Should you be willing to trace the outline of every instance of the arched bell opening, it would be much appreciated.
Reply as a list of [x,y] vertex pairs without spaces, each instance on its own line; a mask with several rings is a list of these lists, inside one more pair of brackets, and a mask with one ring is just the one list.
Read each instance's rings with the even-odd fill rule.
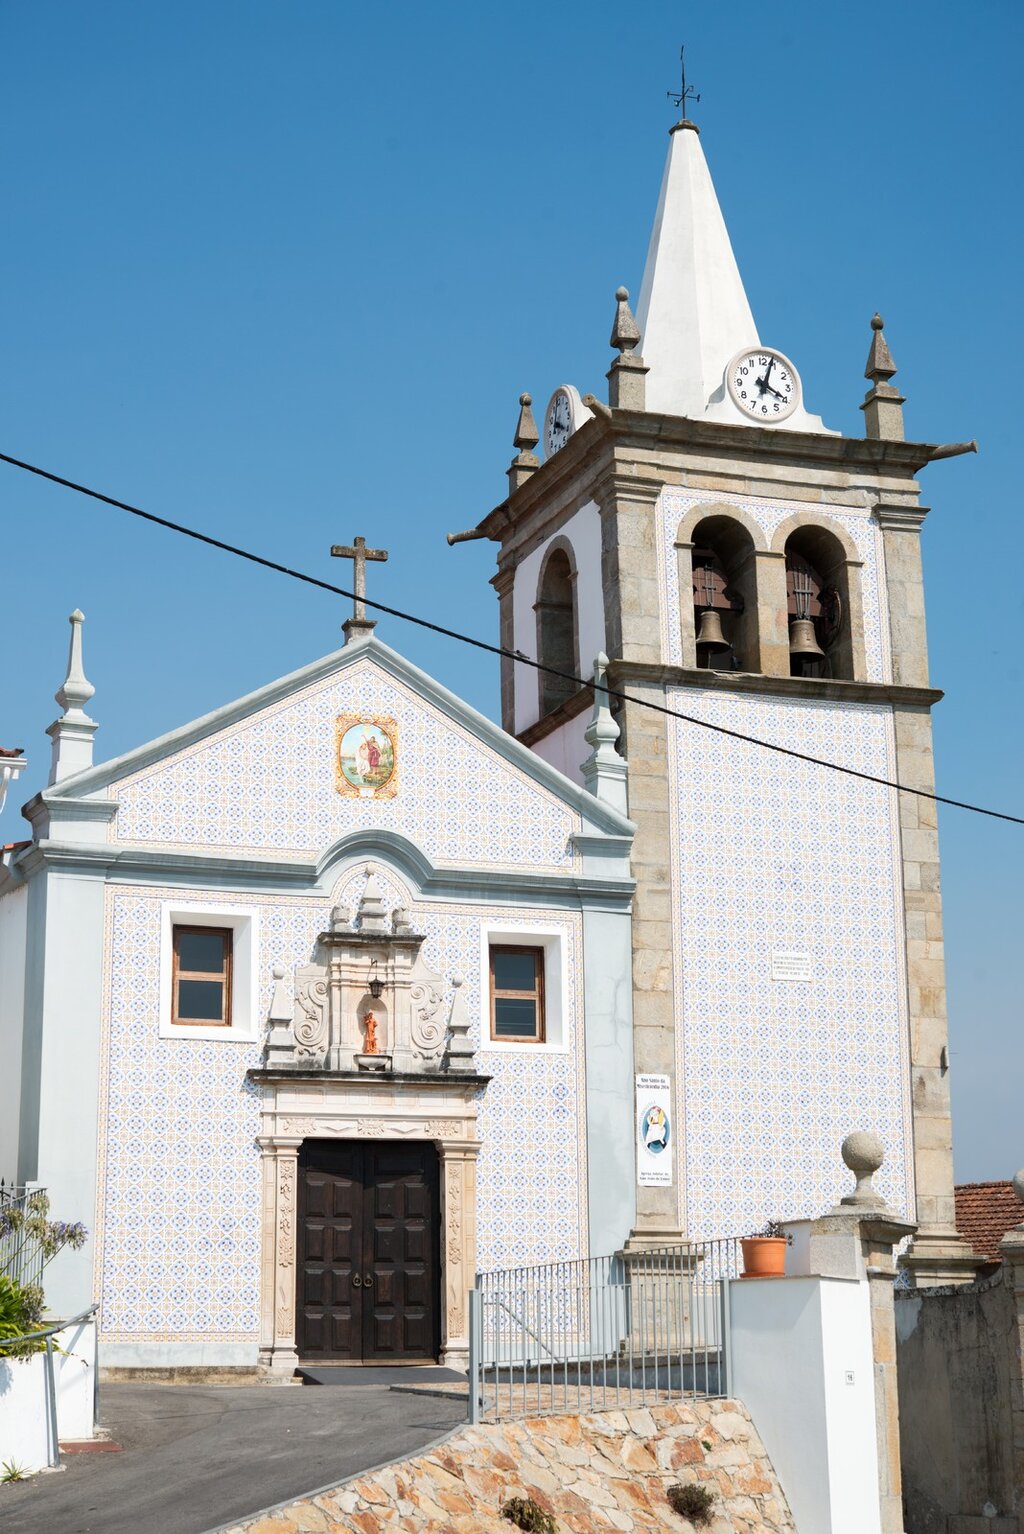
[[727,516],[715,515],[698,522],[692,532],[692,599],[694,612],[695,660],[699,668],[729,671],[759,671],[756,576],[754,543],[745,527]]
[[848,562],[845,549],[838,539],[826,529],[814,526],[803,526],[792,532],[785,543],[787,610],[789,625],[790,675],[852,680],[854,675],[850,631]]
[[538,659],[544,665],[566,674],[561,676],[539,671],[540,713],[542,717],[562,704],[579,689],[573,678],[579,676],[577,652],[575,593],[575,575],[568,553],[564,547],[556,546],[551,550],[542,568],[535,607],[537,621]]

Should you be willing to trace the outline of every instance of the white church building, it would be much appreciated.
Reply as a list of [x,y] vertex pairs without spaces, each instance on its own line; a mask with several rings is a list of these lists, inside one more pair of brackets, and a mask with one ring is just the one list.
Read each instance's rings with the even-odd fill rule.
[[[955,1231],[935,805],[885,783],[932,788],[931,711],[920,557],[919,469],[962,448],[908,442],[880,319],[873,322],[863,438],[831,432],[808,407],[796,363],[758,337],[694,124],[674,127],[636,317],[619,289],[607,402],[567,384],[554,391],[539,432],[524,394],[506,498],[466,535],[495,541],[503,666],[500,728],[378,640],[358,603],[341,650],[107,763],[95,764],[79,612],[52,740],[50,783],[24,806],[32,838],[7,850],[0,876],[0,1171],[47,1186],[57,1214],[90,1225],[88,1246],[57,1261],[47,1299],[55,1311],[98,1301],[107,1365],[294,1369],[298,1362],[467,1359],[467,1294],[476,1272],[748,1232],[768,1219],[815,1215],[835,1201],[838,1142],[856,1127],[877,1131],[888,1152],[880,1186],[895,1210],[920,1226],[906,1261],[914,1283],[962,1282],[976,1263]],[[538,658],[552,673],[514,664],[512,651]]]

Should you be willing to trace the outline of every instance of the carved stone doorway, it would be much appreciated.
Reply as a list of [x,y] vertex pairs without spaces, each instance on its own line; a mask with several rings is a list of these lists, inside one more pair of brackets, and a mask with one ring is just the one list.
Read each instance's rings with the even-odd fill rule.
[[439,1160],[434,1144],[309,1139],[299,1153],[296,1348],[301,1362],[368,1362],[437,1360],[440,1342],[440,1265]]

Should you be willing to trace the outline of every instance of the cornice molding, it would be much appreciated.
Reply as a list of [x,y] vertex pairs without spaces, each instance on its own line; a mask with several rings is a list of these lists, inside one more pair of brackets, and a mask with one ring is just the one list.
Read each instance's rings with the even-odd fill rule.
[[613,689],[628,688],[630,682],[656,683],[669,687],[696,687],[711,691],[783,696],[820,701],[859,702],[929,709],[943,698],[941,690],[888,684],[825,679],[771,676],[753,673],[730,673],[686,668],[664,664],[613,660],[609,667],[609,679]]
[[873,513],[881,530],[919,531],[931,507],[890,504],[878,502],[873,509]]

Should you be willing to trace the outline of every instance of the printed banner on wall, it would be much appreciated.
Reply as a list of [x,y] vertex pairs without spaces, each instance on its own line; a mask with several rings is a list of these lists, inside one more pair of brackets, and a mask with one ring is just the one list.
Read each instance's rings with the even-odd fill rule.
[[639,1186],[670,1186],[672,1182],[671,1123],[672,1114],[670,1080],[667,1075],[653,1074],[636,1074],[637,1150],[637,1181]]

